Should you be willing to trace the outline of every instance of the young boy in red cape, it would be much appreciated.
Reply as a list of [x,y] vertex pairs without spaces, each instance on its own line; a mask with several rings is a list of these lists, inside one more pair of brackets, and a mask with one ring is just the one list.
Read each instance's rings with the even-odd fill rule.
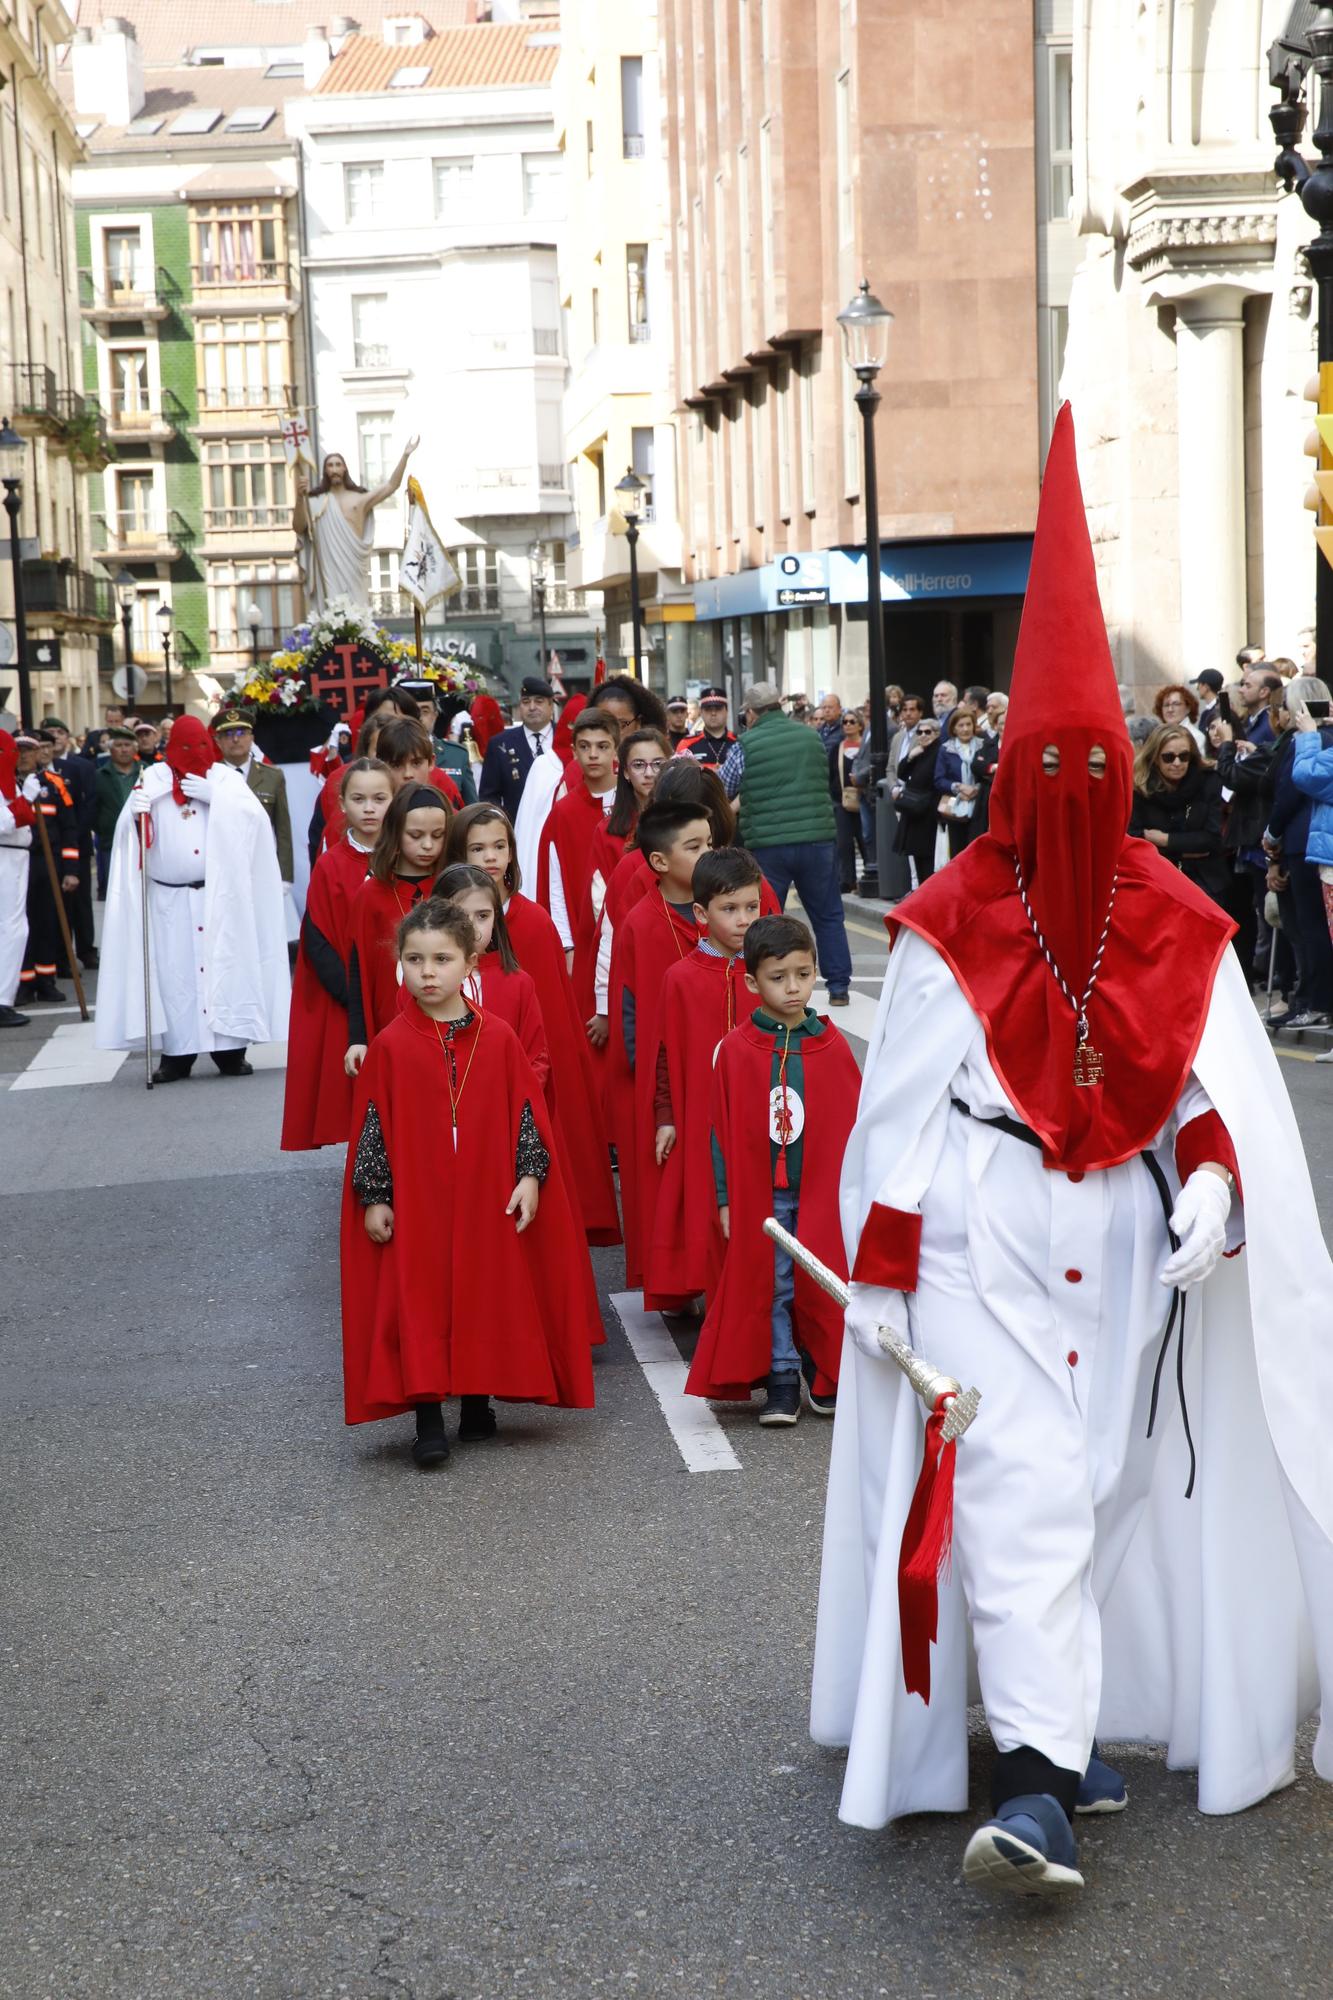
[[576,996],[585,1020],[592,1015],[592,981],[595,922],[588,893],[591,872],[590,857],[594,836],[601,830],[615,800],[618,728],[614,720],[599,709],[585,709],[576,720],[571,733],[578,778],[567,769],[565,794],[552,807],[542,831],[539,849],[537,899],[550,912],[567,953]]
[[[656,885],[640,902],[616,934],[611,970],[608,1106],[619,1162],[628,1287],[641,1288],[660,1176],[656,1158],[656,1055],[661,1036],[661,1013],[664,982],[671,969],[695,950],[701,936],[694,912],[693,877],[696,864],[711,842],[711,823],[696,805],[651,805],[641,816],[638,841],[653,871]],[[649,1310],[679,1310],[680,1298],[661,1298],[645,1290],[644,1303]]]
[[568,1148],[570,1179],[583,1217],[586,1239],[590,1245],[614,1245],[622,1238],[602,1113],[600,1084],[584,1020],[579,1015],[559,936],[547,911],[521,893],[514,830],[500,807],[484,803],[464,809],[451,826],[446,852],[449,864],[465,861],[483,869],[500,890],[504,919],[515,955],[536,988],[551,1057],[552,1104],[565,1103],[569,1113],[562,1121]]
[[375,1038],[358,1079],[341,1217],[345,1421],[355,1424],[416,1410],[414,1458],[425,1469],[448,1457],[441,1404],[450,1395],[462,1398],[459,1441],[478,1441],[496,1432],[490,1397],[584,1409],[594,1404],[585,1292],[570,1249],[574,1223],[540,1087],[511,1029],[465,1002],[463,985],[477,963],[475,931],[464,913],[431,899],[402,921],[397,944],[410,1004]]
[[449,817],[448,809],[435,789],[422,785],[399,790],[387,812],[370,861],[369,875],[356,893],[351,913],[348,964],[348,1074],[356,1076],[368,1044],[398,1013],[397,957],[394,944],[399,923],[418,903],[426,899],[444,853]]
[[392,775],[379,761],[362,757],[343,768],[340,802],[346,830],[338,841],[318,856],[311,874],[292,988],[281,1150],[307,1150],[347,1141],[353,1087],[344,1063],[349,1041],[347,969],[353,903],[364,881],[378,834],[393,797]]
[[749,926],[744,945],[747,982],[759,1003],[749,1022],[725,1038],[713,1077],[712,1148],[718,1214],[726,1246],[720,1280],[711,1301],[688,1377],[686,1392],[716,1400],[748,1400],[753,1386],[766,1382],[767,1396],[758,1421],[765,1426],[792,1426],[799,1419],[803,1373],[811,1406],[820,1415],[833,1415],[843,1333],[843,1311],[763,1233],[764,1221],[776,1218],[839,1275],[848,1275],[837,1202],[843,1152],[856,1115],[861,1076],[849,1046],[838,1030],[809,1007],[816,976],[814,941],[808,927],[793,918],[764,918]]
[[723,1039],[751,1017],[759,998],[747,982],[742,954],[746,932],[760,917],[762,873],[752,854],[740,847],[705,852],[696,865],[693,878],[694,918],[707,929],[697,948],[668,971],[663,992],[662,1025],[656,1065],[656,1160],[662,1171],[647,1262],[647,1282],[654,1294],[687,1297],[714,1290],[719,1272],[722,1246],[714,1195],[710,1145],[712,1091],[715,1066]]

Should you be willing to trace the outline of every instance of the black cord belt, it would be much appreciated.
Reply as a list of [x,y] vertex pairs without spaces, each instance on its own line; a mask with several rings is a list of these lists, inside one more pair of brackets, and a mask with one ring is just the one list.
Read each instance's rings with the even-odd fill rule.
[[[1178,1399],[1191,1467],[1184,1497],[1192,1498],[1197,1470],[1197,1457],[1190,1427],[1184,1380],[1185,1297],[1181,1288],[1175,1287],[1172,1292],[1169,1311],[1154,1372],[1146,1436],[1152,1437],[1157,1414],[1162,1375],[1173,1332],[1176,1336],[1176,1379]],[[977,1113],[961,1099],[951,1095],[951,1105],[976,1122],[993,1127],[1041,1151],[1042,1143],[1037,1134],[1019,1121],[1005,1115],[987,1116]],[[1169,1185],[1160,1165],[1151,1153],[1144,1151],[1137,1156],[1149,1174],[1162,1206],[1169,1242],[1173,1253],[1180,1247],[1178,1238],[1170,1225],[1173,1203]]]
[[176,889],[177,888],[184,888],[192,890],[203,890],[206,886],[204,880],[180,883],[167,882],[158,878],[150,876],[149,880],[152,886]]

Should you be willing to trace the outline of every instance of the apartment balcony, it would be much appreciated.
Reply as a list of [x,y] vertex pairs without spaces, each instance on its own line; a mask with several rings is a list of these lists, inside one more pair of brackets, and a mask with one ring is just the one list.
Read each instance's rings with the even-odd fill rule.
[[84,266],[79,272],[80,313],[100,331],[106,332],[123,322],[159,322],[166,319],[180,302],[180,283],[163,268],[145,263],[122,273],[98,272]]
[[195,533],[189,522],[176,510],[157,512],[134,510],[96,514],[92,517],[95,551],[102,560],[175,562],[194,543]]
[[[464,585],[442,604],[437,604],[429,614],[433,626],[437,621],[445,622],[461,615],[499,615],[503,607],[499,585],[474,586]],[[411,601],[403,592],[371,590],[370,595],[370,609],[375,617],[381,619],[404,618],[410,615]]]
[[546,585],[545,594],[545,608],[548,616],[567,615],[586,615],[588,611],[587,594],[584,590],[562,583]]
[[232,672],[253,663],[256,651],[260,660],[265,661],[280,648],[289,634],[286,629],[260,626],[253,635],[247,625],[244,630],[218,631],[210,629],[208,636],[210,659],[215,664],[225,664]]
[[59,435],[62,421],[55,372],[43,364],[11,363],[9,369],[13,409],[12,420],[15,430],[25,438],[40,436],[55,437]]
[[538,466],[538,481],[543,492],[551,492],[563,495],[568,494],[568,466],[562,462],[548,464],[544,463]]
[[131,389],[112,391],[105,419],[106,433],[114,442],[134,445],[146,443],[168,443],[183,429],[187,413],[183,404],[173,391],[164,389],[155,403],[144,390]]
[[268,261],[242,258],[229,266],[216,264],[190,265],[191,311],[196,317],[202,314],[246,314],[261,310],[294,315],[299,306],[294,266],[285,260]]
[[279,504],[263,504],[218,508],[205,506],[203,514],[203,535],[199,553],[208,558],[250,555],[271,555],[276,551],[289,557],[293,550],[292,507],[286,502]]
[[195,428],[199,433],[210,436],[270,433],[276,430],[279,419],[288,413],[294,392],[286,387],[272,389],[260,386],[201,387],[198,391],[198,414]]
[[448,496],[448,509],[459,519],[482,516],[508,516],[569,511],[568,470],[564,464],[530,464],[476,468],[470,479],[455,486]]
[[27,613],[53,625],[57,631],[92,627],[110,632],[114,627],[116,612],[113,590],[109,580],[79,569],[69,560],[29,560],[22,564],[24,600]]

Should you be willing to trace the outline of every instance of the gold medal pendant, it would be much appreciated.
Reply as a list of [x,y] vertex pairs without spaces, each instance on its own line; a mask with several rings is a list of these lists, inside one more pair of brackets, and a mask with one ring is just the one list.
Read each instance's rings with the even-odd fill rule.
[[1089,1087],[1101,1084],[1104,1076],[1103,1059],[1100,1051],[1093,1047],[1085,1034],[1079,1041],[1074,1055],[1073,1078],[1076,1087]]

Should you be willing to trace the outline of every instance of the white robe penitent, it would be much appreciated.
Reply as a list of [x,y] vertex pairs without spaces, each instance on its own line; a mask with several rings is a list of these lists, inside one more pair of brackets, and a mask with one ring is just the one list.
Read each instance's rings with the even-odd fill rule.
[[[1240,1811],[1292,1779],[1296,1731],[1333,1683],[1333,1275],[1284,1082],[1230,949],[1220,966],[1190,1084],[1154,1151],[1175,1195],[1174,1131],[1211,1102],[1233,1138],[1244,1196],[1243,1219],[1234,1202],[1228,1256],[1186,1299],[1185,1391],[1199,1466],[1193,1498],[1172,1353],[1165,1367],[1153,1441],[1145,1439],[1152,1377],[1170,1300],[1158,1277],[1170,1251],[1161,1202],[1141,1161],[1074,1178],[1045,1168],[1039,1151],[979,1119],[1016,1113],[993,1074],[981,1024],[934,947],[904,930],[894,945],[843,1171],[842,1216],[850,1263],[872,1201],[923,1215],[919,1285],[908,1301],[912,1343],[937,1366],[983,1393],[979,1417],[957,1445],[953,1570],[941,1586],[930,1705],[903,1688],[897,1577],[900,1541],[921,1460],[923,1407],[898,1370],[845,1342],[829,1480],[811,1714],[814,1739],[849,1749],[839,1817],[868,1828],[916,1811],[964,1811],[968,1795],[966,1707],[974,1668],[999,1749],[1026,1742],[1066,1769],[1082,1769],[1092,1737],[1161,1743],[1171,1768],[1196,1768],[1201,1811]],[[1326,1716],[1314,1746],[1315,1770],[1333,1779],[1333,1736]],[[1005,1636],[1009,1605],[1042,1640],[1028,1649]]]
[[[212,800],[179,806],[172,795],[172,774],[165,764],[151,767],[140,782],[152,802],[153,837],[148,849],[151,1009],[153,1040],[167,1056],[228,1050],[285,1039],[291,997],[282,883],[267,815],[241,775],[219,762],[210,773]],[[141,1046],[144,1040],[143,920],[138,817],[126,807],[117,822],[110,863],[95,1025],[96,1046],[115,1049]]]
[[26,904],[33,834],[30,826],[18,826],[9,803],[0,797],[0,1005],[12,1006],[17,992],[28,936]]

